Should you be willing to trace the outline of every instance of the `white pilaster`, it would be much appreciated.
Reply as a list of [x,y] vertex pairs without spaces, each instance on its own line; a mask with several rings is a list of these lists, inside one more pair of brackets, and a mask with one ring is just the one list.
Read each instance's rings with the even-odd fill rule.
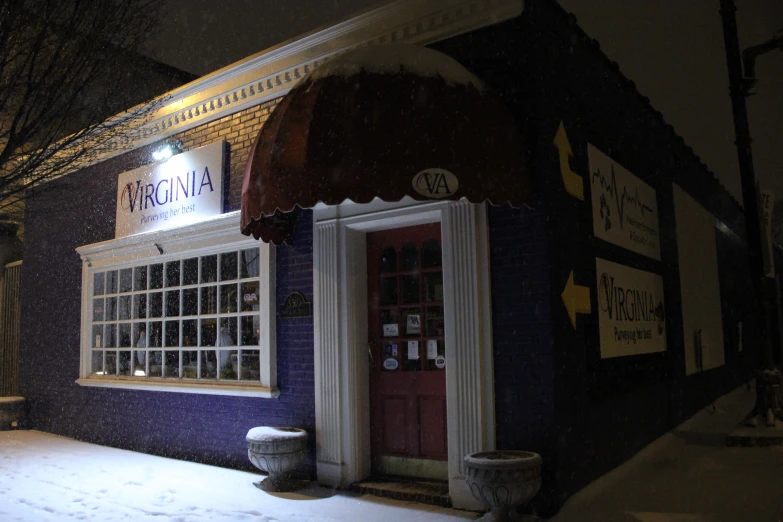
[[450,204],[443,212],[442,223],[444,278],[444,299],[447,369],[446,373],[450,495],[454,506],[460,508],[474,508],[481,507],[471,494],[465,483],[462,469],[464,456],[473,452],[494,449],[495,442],[494,423],[493,365],[491,342],[491,322],[489,296],[488,245],[485,206],[461,201]]

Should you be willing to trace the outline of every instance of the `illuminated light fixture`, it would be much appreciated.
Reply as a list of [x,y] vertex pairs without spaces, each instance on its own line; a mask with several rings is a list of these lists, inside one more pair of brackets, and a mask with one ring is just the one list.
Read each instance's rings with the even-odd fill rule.
[[152,153],[153,159],[156,161],[165,161],[172,157],[175,154],[181,152],[182,148],[182,143],[178,140],[173,143],[168,143]]
[[136,369],[134,373],[134,376],[146,376],[145,371],[140,369]]
[[171,147],[167,145],[158,150],[154,151],[152,155],[156,161],[166,160],[170,158],[173,154]]

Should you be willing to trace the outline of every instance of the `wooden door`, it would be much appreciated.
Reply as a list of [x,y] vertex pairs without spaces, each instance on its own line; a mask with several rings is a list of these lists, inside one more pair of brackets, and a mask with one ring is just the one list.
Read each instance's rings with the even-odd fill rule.
[[373,457],[384,456],[447,461],[446,401],[443,284],[440,223],[367,233],[368,299],[368,318],[371,367],[370,373],[371,413],[371,446]]

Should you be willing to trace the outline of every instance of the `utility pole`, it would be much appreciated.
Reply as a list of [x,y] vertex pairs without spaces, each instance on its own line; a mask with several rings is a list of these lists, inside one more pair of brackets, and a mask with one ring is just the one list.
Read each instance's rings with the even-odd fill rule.
[[[755,78],[744,76],[738,38],[735,0],[720,0],[720,12],[722,17],[729,81],[745,215],[752,284],[757,312],[757,330],[760,343],[760,370],[756,376],[757,399],[754,411],[748,419],[749,423],[755,426],[759,417],[765,419],[767,426],[774,426],[776,417],[783,420],[783,411],[777,394],[780,387],[780,375],[774,366],[769,315],[764,298],[764,270],[759,207],[756,191],[746,99],[756,82]],[[746,50],[746,73],[753,74],[753,63],[758,55],[778,47],[775,39]]]

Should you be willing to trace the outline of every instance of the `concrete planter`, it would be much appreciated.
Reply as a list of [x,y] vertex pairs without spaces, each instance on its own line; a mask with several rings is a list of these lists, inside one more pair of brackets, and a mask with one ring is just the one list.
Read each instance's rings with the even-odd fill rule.
[[465,479],[474,497],[490,508],[492,517],[485,520],[508,521],[512,509],[527,502],[537,494],[541,485],[541,456],[535,453],[522,451],[492,451],[471,454],[465,457]]
[[5,431],[20,428],[24,421],[25,411],[25,404],[26,400],[24,397],[12,396],[7,397],[0,397],[0,431]]
[[290,491],[294,484],[290,479],[290,474],[305,456],[307,448],[307,433],[303,429],[282,427],[257,427],[250,430],[246,437],[249,460],[259,469],[270,474],[264,483],[269,483],[275,491]]

